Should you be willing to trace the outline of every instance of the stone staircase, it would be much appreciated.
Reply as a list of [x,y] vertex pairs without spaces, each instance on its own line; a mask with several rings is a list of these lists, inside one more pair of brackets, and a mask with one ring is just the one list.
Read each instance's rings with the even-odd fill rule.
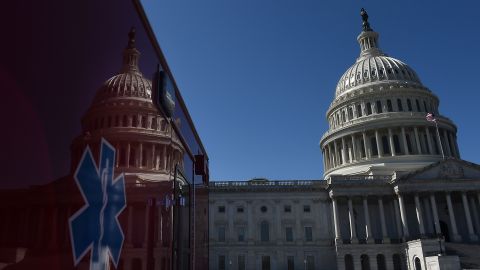
[[480,269],[480,244],[476,244],[454,243],[450,243],[446,242],[445,245],[447,255],[455,255],[459,256],[462,269]]

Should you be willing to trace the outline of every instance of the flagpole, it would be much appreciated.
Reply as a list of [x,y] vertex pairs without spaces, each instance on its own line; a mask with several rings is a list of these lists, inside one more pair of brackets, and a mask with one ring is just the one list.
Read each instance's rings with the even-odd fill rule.
[[440,137],[438,126],[436,119],[434,122],[435,122],[437,137],[438,140],[440,144],[441,153],[442,155],[442,159],[445,159],[443,148],[443,147]]

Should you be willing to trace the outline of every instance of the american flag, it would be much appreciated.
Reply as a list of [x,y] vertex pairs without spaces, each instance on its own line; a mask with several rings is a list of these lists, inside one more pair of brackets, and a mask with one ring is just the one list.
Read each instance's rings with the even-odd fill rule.
[[426,120],[432,122],[436,122],[435,115],[432,113],[427,113],[426,118]]

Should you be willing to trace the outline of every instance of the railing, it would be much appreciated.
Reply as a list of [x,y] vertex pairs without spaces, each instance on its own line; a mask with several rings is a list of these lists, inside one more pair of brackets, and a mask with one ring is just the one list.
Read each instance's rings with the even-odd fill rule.
[[389,181],[393,178],[392,177],[391,175],[334,175],[330,176],[331,181],[332,180],[356,180],[354,181],[363,180],[367,181],[370,180],[374,180]]
[[274,181],[264,180],[262,181],[213,181],[209,183],[209,187],[249,187],[262,187],[260,186],[269,187],[275,186],[282,187],[299,187],[312,186],[319,185],[325,182],[322,180],[280,180]]

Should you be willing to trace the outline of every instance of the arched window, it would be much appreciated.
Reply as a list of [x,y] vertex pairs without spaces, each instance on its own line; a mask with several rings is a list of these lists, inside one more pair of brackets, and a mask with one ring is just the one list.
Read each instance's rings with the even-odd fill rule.
[[393,262],[394,270],[402,270],[402,266],[400,265],[402,265],[401,258],[399,254],[394,254],[392,258],[393,258]]
[[345,123],[346,121],[346,115],[344,110],[342,110],[342,123]]
[[127,127],[128,125],[128,119],[127,115],[125,115],[123,116],[122,125],[123,127]]
[[372,114],[372,112],[371,103],[369,102],[367,103],[366,104],[366,110],[367,110],[366,114],[368,115]]
[[417,257],[414,259],[415,269],[416,270],[422,270],[421,263],[420,259]]
[[392,112],[393,110],[393,108],[392,103],[390,99],[388,99],[387,102],[387,110],[388,112]]
[[370,270],[370,264],[368,255],[364,254],[362,254],[360,258],[361,260],[361,270]]
[[410,138],[409,134],[406,134],[406,139],[408,151],[411,155],[412,152],[412,147]]
[[397,103],[398,109],[399,111],[403,111],[403,107],[402,100],[401,99],[397,99]]
[[353,119],[353,111],[351,107],[349,107],[348,110],[348,118],[349,120]]
[[428,112],[428,108],[426,102],[427,101],[423,101],[423,105],[424,105],[425,112]]
[[262,242],[268,242],[269,240],[269,225],[267,221],[262,221],[260,226],[261,226],[260,230],[261,236],[261,238],[260,236]]
[[117,114],[115,117],[115,125],[114,123],[115,127],[121,126],[120,125],[120,119],[118,118],[120,118]]
[[344,256],[345,264],[345,270],[354,270],[354,266],[353,259],[352,255],[348,254]]
[[129,160],[129,166],[132,167],[136,166],[135,161],[135,156],[136,158],[135,152],[135,148],[131,147],[130,151]]
[[383,112],[381,102],[382,101],[378,100],[376,102],[376,111],[377,113],[381,113]]
[[385,256],[382,254],[378,254],[377,257],[377,270],[386,270],[386,265]]
[[407,99],[407,105],[408,111],[412,111],[412,107],[411,100],[409,99]]

